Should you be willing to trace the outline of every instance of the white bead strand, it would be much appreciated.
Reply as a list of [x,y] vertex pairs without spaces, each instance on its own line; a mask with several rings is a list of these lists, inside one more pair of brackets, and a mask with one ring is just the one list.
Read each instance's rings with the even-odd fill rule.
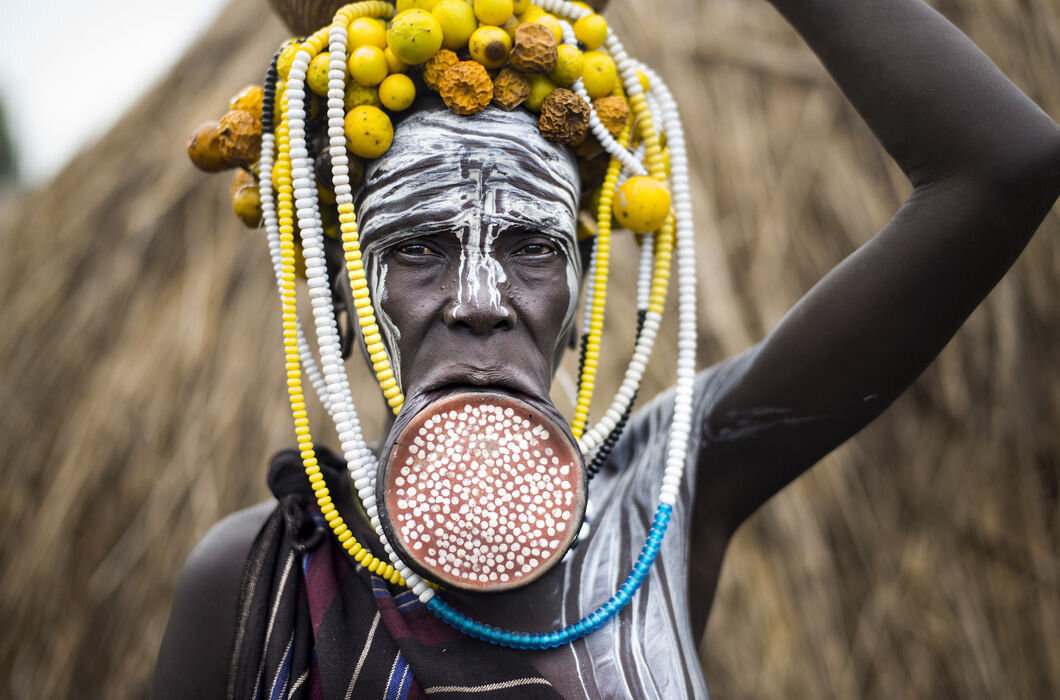
[[696,275],[694,247],[694,232],[686,150],[683,130],[676,104],[668,88],[658,75],[646,67],[642,67],[662,108],[662,120],[667,133],[671,162],[671,185],[677,224],[678,307],[679,316],[677,377],[674,400],[674,411],[668,448],[667,464],[659,500],[672,505],[676,503],[687,459],[689,438],[691,433],[692,401],[694,391],[697,333],[696,310]]
[[[341,22],[334,22],[329,32],[329,73],[327,110],[329,145],[329,151],[332,161],[332,181],[335,191],[337,204],[352,203],[353,198],[348,169],[349,158],[346,147],[344,119],[345,114],[344,105],[346,66],[347,30]],[[400,559],[388,542],[382,528],[374,495],[377,475],[377,460],[361,441],[364,448],[351,453],[344,448],[355,490],[392,565],[405,580],[407,586],[415,591],[423,603],[429,601],[435,592]]]

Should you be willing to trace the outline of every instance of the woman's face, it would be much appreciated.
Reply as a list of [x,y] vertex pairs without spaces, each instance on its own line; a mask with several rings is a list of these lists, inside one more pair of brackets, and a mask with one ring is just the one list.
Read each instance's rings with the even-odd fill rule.
[[577,169],[570,153],[542,138],[531,115],[490,110],[472,118],[456,116],[443,109],[419,113],[400,124],[388,155],[369,165],[359,207],[364,252],[377,315],[405,396],[452,386],[494,387],[546,400],[554,368],[570,327],[579,289],[579,266],[575,234],[578,187]]

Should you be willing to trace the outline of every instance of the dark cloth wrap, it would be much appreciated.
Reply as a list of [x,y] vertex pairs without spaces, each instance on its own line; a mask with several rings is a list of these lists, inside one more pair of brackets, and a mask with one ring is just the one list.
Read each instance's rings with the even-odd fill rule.
[[[382,698],[399,700],[416,698],[553,699],[561,697],[527,661],[524,654],[467,638],[434,617],[411,591],[393,587],[358,564],[338,544],[318,508],[297,450],[287,450],[273,457],[267,482],[279,503],[257,536],[245,567],[227,697],[234,699],[317,699]],[[385,560],[375,538],[355,512],[344,460],[322,447],[316,453],[333,499],[358,541]]]

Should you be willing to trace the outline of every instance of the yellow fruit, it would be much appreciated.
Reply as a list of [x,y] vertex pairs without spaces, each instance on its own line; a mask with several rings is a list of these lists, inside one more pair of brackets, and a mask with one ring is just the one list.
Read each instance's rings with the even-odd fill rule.
[[408,65],[396,56],[388,45],[383,51],[387,61],[389,73],[393,74],[398,73],[405,73],[408,69]]
[[318,95],[326,96],[328,91],[330,54],[327,52],[322,52],[312,59],[309,65],[306,77],[306,82],[310,89]]
[[388,45],[397,58],[409,65],[420,65],[436,53],[442,45],[443,34],[441,26],[431,13],[421,9],[409,9],[396,15],[390,23],[387,32]]
[[254,85],[249,85],[245,87],[235,96],[230,100],[229,110],[241,110],[249,112],[258,119],[262,117],[263,104],[263,90],[262,86]]
[[[326,204],[336,204],[336,197],[333,191],[322,186],[318,185],[317,188],[317,194],[319,202]],[[331,212],[333,210],[328,207],[324,207],[321,212],[322,218],[326,216],[325,211]],[[325,233],[327,233],[327,229],[325,227]],[[333,234],[332,237],[336,237]]]
[[355,108],[345,115],[345,131],[348,150],[361,158],[373,158],[381,156],[389,148],[393,138],[393,126],[388,116],[381,110],[373,106],[363,105]]
[[366,45],[355,50],[350,56],[348,60],[349,71],[354,80],[363,86],[371,86],[378,85],[388,74],[388,64],[383,50],[375,46]]
[[375,46],[381,49],[385,48],[387,44],[386,28],[374,19],[363,17],[354,20],[349,26],[347,47],[350,52],[362,46]]
[[538,6],[531,4],[519,15],[520,22],[529,22],[541,15],[545,14],[545,10]]
[[430,12],[439,0],[397,0],[396,9],[399,13],[409,9],[421,9]]
[[415,86],[412,80],[404,74],[392,74],[383,80],[378,89],[379,98],[384,107],[392,111],[401,111],[407,109],[414,101],[416,94]]
[[501,27],[510,37],[514,40],[515,31],[520,22],[517,17],[514,15],[508,19]]
[[291,40],[283,46],[277,59],[276,69],[280,77],[287,78],[292,64],[296,55],[301,48],[301,42],[296,40]]
[[233,210],[239,219],[249,228],[258,228],[262,220],[262,210],[258,187],[256,183],[248,183],[240,186],[232,195]]
[[363,86],[354,81],[350,81],[346,87],[344,98],[344,110],[349,111],[358,106],[365,105],[369,105],[377,107],[381,106],[378,94],[377,88],[373,87]]
[[560,44],[558,48],[558,57],[555,67],[548,74],[549,78],[553,80],[557,85],[565,87],[570,85],[582,75],[583,67],[582,53],[575,47],[568,44]]
[[529,95],[522,104],[528,109],[534,112],[539,112],[543,101],[551,92],[557,88],[556,84],[549,79],[546,75],[526,75],[530,87],[530,91]]
[[497,26],[503,25],[514,14],[514,5],[513,0],[474,0],[473,6],[474,14],[482,24]]
[[605,19],[599,14],[591,14],[576,21],[573,26],[576,38],[590,50],[594,50],[600,48],[606,40],[607,36],[607,24]]
[[530,21],[541,24],[549,29],[552,33],[556,40],[557,44],[561,42],[563,38],[562,29],[557,18],[553,15],[546,13],[542,13]]
[[466,46],[471,35],[476,29],[478,24],[472,7],[464,0],[440,0],[435,6],[431,13],[442,28],[444,47],[453,50],[461,49]]
[[671,202],[670,193],[660,181],[648,176],[635,176],[629,178],[616,189],[613,206],[615,217],[623,227],[635,233],[649,233],[661,227],[669,214]]
[[468,48],[472,58],[486,68],[493,69],[502,67],[505,63],[512,46],[512,39],[507,32],[497,26],[481,26],[470,37]]
[[521,14],[527,11],[530,6],[530,0],[514,0],[513,5],[513,12],[516,14]]
[[583,70],[582,77],[584,86],[590,98],[595,99],[606,96],[611,94],[615,86],[617,78],[617,69],[610,56],[600,51],[590,51],[583,54]]

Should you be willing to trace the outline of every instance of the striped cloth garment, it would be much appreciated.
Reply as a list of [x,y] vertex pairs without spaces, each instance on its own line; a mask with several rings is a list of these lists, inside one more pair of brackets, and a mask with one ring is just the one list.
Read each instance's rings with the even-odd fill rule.
[[[245,566],[229,679],[227,698],[254,700],[349,700],[353,698],[382,698],[386,700],[414,700],[418,698],[533,699],[560,699],[559,693],[517,651],[496,647],[465,637],[435,618],[411,591],[397,589],[355,563],[336,542],[314,501],[298,453],[289,449],[272,458],[268,482],[279,503],[258,535]],[[345,519],[361,543],[376,542],[353,509],[344,461],[324,448],[317,452],[328,486]]]

